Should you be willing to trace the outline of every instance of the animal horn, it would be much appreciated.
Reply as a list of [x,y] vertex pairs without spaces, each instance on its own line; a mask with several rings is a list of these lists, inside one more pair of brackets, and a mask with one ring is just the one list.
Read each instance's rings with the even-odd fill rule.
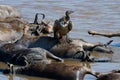
[[36,13],[34,21],[34,24],[38,24],[38,20],[37,22],[38,18],[38,13]]
[[39,14],[43,15],[43,18],[41,19],[45,19],[45,14],[41,13]]
[[41,21],[43,24],[47,25],[49,23],[46,23],[44,19],[45,19],[45,14],[41,13],[42,16],[43,14],[43,17]]
[[114,40],[110,40],[110,41],[106,43],[106,45],[110,45],[113,41]]
[[8,66],[10,70],[11,71],[9,72],[13,74],[14,72],[14,68],[13,70],[14,65],[9,63],[7,63]]
[[38,16],[39,14],[43,15],[42,20],[42,22],[44,18],[45,20],[45,14],[41,13],[36,13],[34,21],[34,24],[39,24],[38,21]]

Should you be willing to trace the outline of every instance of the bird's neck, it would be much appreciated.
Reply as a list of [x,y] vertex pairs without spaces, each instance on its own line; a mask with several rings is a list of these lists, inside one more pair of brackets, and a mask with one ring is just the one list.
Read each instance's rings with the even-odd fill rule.
[[66,19],[67,21],[70,20],[70,16],[68,15],[66,15]]

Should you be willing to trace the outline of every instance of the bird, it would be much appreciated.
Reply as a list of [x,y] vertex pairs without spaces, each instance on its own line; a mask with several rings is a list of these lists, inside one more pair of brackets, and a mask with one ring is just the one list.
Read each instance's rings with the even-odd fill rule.
[[63,36],[66,36],[66,41],[69,41],[67,35],[72,29],[72,21],[70,19],[70,14],[74,12],[75,11],[69,10],[68,9],[65,13],[65,14],[66,15],[61,18],[57,20],[55,20],[54,27],[54,38],[61,39],[62,39]]

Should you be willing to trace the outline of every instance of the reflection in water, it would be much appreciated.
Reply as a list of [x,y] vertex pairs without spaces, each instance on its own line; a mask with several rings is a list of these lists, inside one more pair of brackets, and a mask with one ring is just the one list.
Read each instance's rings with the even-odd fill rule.
[[28,79],[16,76],[15,74],[10,74],[8,75],[9,79],[7,80],[28,80]]
[[15,76],[11,74],[9,75],[4,75],[0,74],[0,80],[29,80],[21,77],[19,77]]
[[14,80],[14,74],[10,74],[9,76],[9,80]]

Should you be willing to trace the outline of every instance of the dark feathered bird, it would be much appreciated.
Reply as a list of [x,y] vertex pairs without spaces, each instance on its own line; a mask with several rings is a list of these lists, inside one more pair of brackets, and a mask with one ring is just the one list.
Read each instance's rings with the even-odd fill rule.
[[66,35],[66,41],[68,41],[67,36],[67,35],[72,29],[72,21],[70,19],[70,14],[74,12],[70,10],[67,10],[65,14],[65,16],[64,16],[58,20],[55,21],[54,26],[54,37],[59,39],[63,39],[61,38]]

